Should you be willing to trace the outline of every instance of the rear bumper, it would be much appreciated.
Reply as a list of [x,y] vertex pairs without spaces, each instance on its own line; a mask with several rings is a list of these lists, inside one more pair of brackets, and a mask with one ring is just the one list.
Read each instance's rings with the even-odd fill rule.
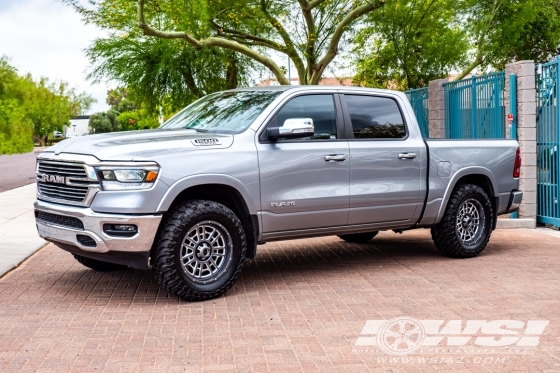
[[509,201],[507,209],[505,213],[505,214],[514,212],[518,211],[520,205],[523,197],[523,192],[518,190],[516,190],[511,192]]
[[[158,214],[144,215],[125,215],[97,213],[88,208],[67,206],[40,201],[36,201],[34,205],[36,212],[40,211],[60,216],[79,219],[83,223],[83,228],[70,226],[63,218],[56,221],[47,221],[35,218],[39,235],[43,238],[56,244],[62,248],[73,253],[94,259],[132,266],[136,268],[146,268],[148,255],[153,243],[162,215]],[[103,224],[132,224],[138,226],[138,231],[133,237],[120,237],[110,236],[103,231]],[[83,236],[87,236],[85,241]],[[142,261],[146,262],[142,265]]]

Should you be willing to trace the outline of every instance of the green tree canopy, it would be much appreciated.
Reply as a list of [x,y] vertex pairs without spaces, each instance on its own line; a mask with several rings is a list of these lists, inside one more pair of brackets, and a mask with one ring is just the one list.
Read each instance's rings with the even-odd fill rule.
[[[130,25],[121,25],[120,31],[113,31],[109,37],[97,39],[86,52],[92,66],[89,77],[98,82],[106,79],[116,81],[134,91],[136,102],[153,111],[157,110],[158,106],[165,102],[165,107],[173,113],[195,100],[207,94],[220,90],[236,88],[238,84],[248,85],[251,73],[255,72],[255,64],[249,59],[233,52],[217,49],[207,49],[199,52],[177,40],[169,40],[143,37],[138,29],[125,32]],[[124,108],[115,106],[114,109],[120,111],[133,110],[136,108]]]
[[478,67],[484,69],[503,70],[507,63],[522,60],[546,61],[556,54],[556,50],[560,42],[560,4],[555,0],[460,0],[455,4],[458,11],[458,18],[462,23],[462,27],[467,30],[472,48],[470,52],[470,62],[455,79],[461,79]]
[[33,133],[34,139],[44,146],[48,136],[55,131],[62,131],[64,125],[68,125],[71,117],[79,115],[89,108],[95,100],[85,93],[78,93],[64,82],[52,83],[47,78],[42,78],[38,81],[34,81],[29,74],[24,78],[27,82],[26,98],[24,106],[27,118],[33,123],[34,128]]
[[90,115],[88,124],[89,126],[89,130],[91,134],[96,134],[114,132],[120,129],[119,123],[117,118],[119,114],[117,111],[111,110],[106,111],[108,112],[101,112]]
[[143,35],[170,40],[179,40],[190,47],[187,51],[203,53],[214,50],[233,52],[244,56],[267,68],[281,84],[289,84],[284,71],[271,57],[279,55],[287,55],[295,66],[301,84],[318,84],[325,70],[337,55],[349,32],[363,16],[383,6],[384,0],[243,0],[195,1],[173,0],[166,1],[150,0],[101,0],[94,3],[93,7],[85,7],[77,0],[63,0],[81,13],[85,21],[109,29],[119,28],[126,23],[130,32],[139,27]]
[[57,130],[61,131],[63,126],[69,122],[70,117],[78,115],[89,108],[94,101],[92,97],[85,93],[79,93],[75,89],[69,88],[67,83],[62,82],[54,83],[45,78],[34,80],[30,74],[21,77],[6,57],[0,57],[0,153],[12,153],[25,152],[32,149],[34,139],[44,146],[49,134]]
[[455,1],[445,0],[401,0],[388,2],[380,11],[371,13],[366,19],[363,27],[356,34],[352,59],[357,71],[354,80],[358,84],[372,87],[401,89],[426,87],[429,81],[447,76],[451,70],[461,68],[464,64],[468,47],[467,35],[454,20],[456,13],[454,7]]
[[26,152],[33,148],[32,133],[33,124],[26,117],[22,104],[24,97],[24,91],[22,81],[18,75],[17,70],[12,66],[7,58],[3,56],[0,59],[0,154],[6,154]]
[[106,101],[112,108],[106,112],[100,112],[90,116],[89,125],[90,133],[103,133],[119,131],[124,131],[148,129],[155,128],[159,126],[158,116],[155,111],[146,109],[146,105],[140,100],[142,99],[132,88],[119,87],[108,90]]

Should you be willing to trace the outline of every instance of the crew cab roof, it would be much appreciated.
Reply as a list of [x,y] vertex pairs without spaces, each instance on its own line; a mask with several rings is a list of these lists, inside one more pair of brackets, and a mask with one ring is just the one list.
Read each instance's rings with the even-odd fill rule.
[[262,86],[239,88],[227,91],[278,91],[280,92],[309,90],[311,89],[315,91],[319,90],[325,90],[332,91],[333,89],[338,90],[361,92],[378,93],[394,93],[399,91],[373,88],[358,87],[356,86],[340,86],[318,85],[294,85],[290,86],[286,85],[282,86]]

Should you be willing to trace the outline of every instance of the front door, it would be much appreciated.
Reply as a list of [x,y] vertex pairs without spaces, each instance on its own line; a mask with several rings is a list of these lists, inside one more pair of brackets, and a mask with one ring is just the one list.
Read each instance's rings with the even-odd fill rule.
[[338,97],[332,94],[308,94],[291,98],[276,114],[268,126],[281,126],[289,118],[313,118],[315,131],[313,136],[301,139],[270,141],[262,141],[262,136],[257,144],[260,173],[261,197],[261,210],[263,226],[263,233],[281,232],[339,226],[346,226],[348,219],[349,197],[349,151],[348,142],[343,137],[343,123]]
[[349,225],[395,222],[408,222],[417,217],[421,211],[422,201],[421,191],[426,189],[421,183],[422,160],[425,147],[422,140],[415,135],[410,136],[398,102],[398,97],[346,94],[341,97],[347,126],[351,128],[349,132],[350,162],[350,202]]

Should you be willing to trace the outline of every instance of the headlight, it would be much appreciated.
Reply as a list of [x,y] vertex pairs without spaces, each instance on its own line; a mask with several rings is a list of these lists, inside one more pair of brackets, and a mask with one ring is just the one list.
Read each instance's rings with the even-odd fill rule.
[[129,190],[148,189],[152,187],[158,176],[159,172],[159,167],[154,164],[139,164],[132,166],[130,166],[123,164],[95,167],[96,172],[101,184],[103,190]]

